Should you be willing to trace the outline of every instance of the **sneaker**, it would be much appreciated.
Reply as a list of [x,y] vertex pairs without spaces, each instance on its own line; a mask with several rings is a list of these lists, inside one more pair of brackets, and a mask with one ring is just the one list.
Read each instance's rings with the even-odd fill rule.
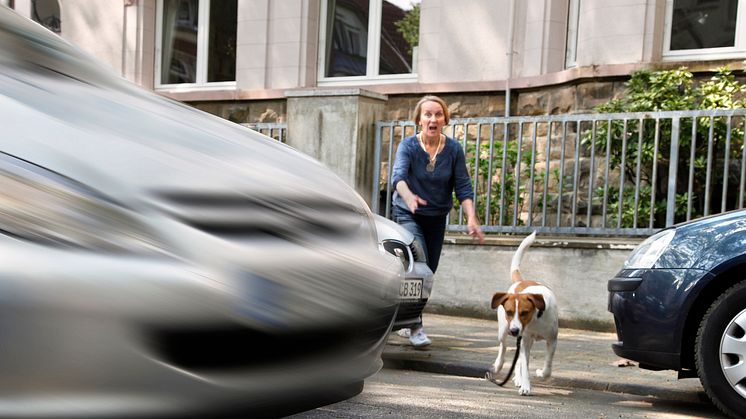
[[409,338],[411,336],[411,332],[409,328],[402,328],[397,331],[398,336],[405,338]]
[[409,336],[410,343],[415,347],[422,347],[430,345],[432,342],[427,336],[421,328],[413,335]]

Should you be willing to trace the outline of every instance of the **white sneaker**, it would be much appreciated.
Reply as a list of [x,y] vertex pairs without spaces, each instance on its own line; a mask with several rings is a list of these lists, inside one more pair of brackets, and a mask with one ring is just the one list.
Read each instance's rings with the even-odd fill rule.
[[397,331],[398,336],[405,338],[409,338],[411,336],[411,332],[409,328],[402,328]]
[[422,347],[430,345],[432,342],[427,336],[421,328],[413,335],[409,336],[410,343],[415,347]]

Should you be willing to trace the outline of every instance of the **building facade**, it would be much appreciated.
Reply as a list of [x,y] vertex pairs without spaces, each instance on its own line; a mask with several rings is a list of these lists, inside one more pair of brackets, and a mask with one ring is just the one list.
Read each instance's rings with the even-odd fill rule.
[[237,122],[287,122],[287,92],[300,89],[360,88],[386,96],[385,119],[409,119],[412,105],[424,93],[435,93],[448,98],[457,117],[584,112],[620,93],[627,76],[636,69],[685,67],[703,75],[725,64],[733,70],[743,69],[746,56],[746,0],[472,0],[460,2],[437,0],[313,0],[1,0],[15,10],[45,24],[141,86]]

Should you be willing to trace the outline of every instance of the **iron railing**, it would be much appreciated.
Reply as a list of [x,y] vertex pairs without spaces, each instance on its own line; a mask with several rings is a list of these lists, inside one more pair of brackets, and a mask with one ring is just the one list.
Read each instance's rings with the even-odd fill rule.
[[[478,215],[486,232],[525,233],[534,230],[548,234],[624,236],[646,236],[675,223],[744,207],[744,186],[746,179],[746,152],[744,148],[744,125],[746,109],[690,111],[452,119],[444,133],[462,143],[472,178]],[[397,145],[405,138],[415,133],[415,125],[410,121],[381,121],[376,123],[374,180],[371,202],[373,211],[388,217],[391,211],[393,189],[389,183]],[[456,202],[448,223],[448,231],[466,231],[463,211]]]
[[[675,223],[744,207],[746,172],[745,129],[746,109],[722,110],[539,116],[531,117],[494,117],[453,119],[444,132],[460,142],[465,151],[474,189],[479,217],[485,231],[522,234],[534,230],[547,234],[614,236],[646,236]],[[371,198],[372,211],[390,217],[393,190],[389,182],[397,145],[416,131],[412,121],[378,121],[375,126],[374,185]],[[287,123],[252,123],[244,125],[282,142],[287,140]],[[466,231],[464,215],[457,202],[449,217],[448,231]]]
[[261,133],[267,136],[284,143],[286,142],[287,134],[287,123],[241,123],[241,125],[245,126],[253,130]]

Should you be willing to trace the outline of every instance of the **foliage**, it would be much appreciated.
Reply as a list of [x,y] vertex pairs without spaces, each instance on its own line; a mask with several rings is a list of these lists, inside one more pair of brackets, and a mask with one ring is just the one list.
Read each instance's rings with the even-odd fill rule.
[[409,47],[408,54],[412,54],[414,47],[419,45],[419,34],[420,12],[420,4],[412,5],[412,9],[406,12],[404,17],[400,20],[394,23],[398,31],[408,43]]
[[[613,228],[622,227],[644,227],[649,224],[651,204],[651,197],[652,189],[648,184],[640,187],[639,193],[635,197],[635,188],[631,186],[625,186],[622,194],[621,211],[620,215],[619,192],[619,188],[610,186],[608,190],[608,194],[611,199],[608,206],[607,227]],[[660,200],[656,200],[654,207],[654,214],[665,212],[665,201]],[[686,204],[682,206],[677,206],[677,210],[686,210]],[[603,190],[599,189],[597,195],[603,194]]]
[[[521,212],[525,210],[527,193],[531,186],[531,151],[524,142],[521,152],[520,177],[516,180],[516,168],[519,157],[517,141],[513,140],[506,143],[502,140],[494,140],[491,159],[489,141],[480,142],[478,154],[476,148],[476,143],[468,142],[465,150],[467,167],[476,189],[475,204],[475,209],[481,221],[490,225],[511,225],[516,215],[516,225],[522,225]],[[538,185],[543,185],[546,175],[545,171],[535,171],[534,176],[534,189]],[[543,194],[539,194],[533,209],[534,213],[545,206]],[[558,182],[559,176],[559,170],[552,170],[549,176]],[[460,205],[458,201],[454,195],[454,214],[458,214]],[[557,193],[548,193],[546,200],[550,202],[556,198]],[[488,203],[489,205],[489,219],[485,219]],[[503,178],[503,155],[505,159],[504,165],[505,171]],[[475,179],[475,168],[478,168]]]
[[[638,225],[640,219],[646,220],[650,210],[650,193],[654,185],[656,193],[654,209],[655,226],[661,226],[665,215],[668,183],[667,174],[671,162],[667,154],[671,144],[672,120],[662,118],[658,124],[653,119],[629,120],[625,130],[623,121],[603,122],[597,123],[595,137],[590,129],[583,132],[583,143],[594,147],[600,152],[605,154],[608,145],[611,170],[618,168],[623,171],[628,183],[637,183],[642,186],[638,196],[641,207],[635,207],[634,187],[624,187],[621,202],[623,208],[621,227],[633,227],[633,211],[638,210]],[[746,108],[746,86],[741,85],[729,69],[721,68],[708,80],[698,83],[694,82],[692,73],[683,67],[672,70],[651,71],[643,70],[634,73],[626,84],[627,90],[625,97],[611,100],[595,108],[600,113],[723,109]],[[705,214],[704,198],[707,170],[706,166],[709,132],[712,127],[714,148],[722,148],[729,131],[726,118],[708,118],[698,118],[695,134],[692,139],[692,118],[681,118],[677,185],[687,185],[690,164],[694,166],[695,172],[693,182],[693,218]],[[616,225],[620,201],[617,187],[616,194],[609,194],[611,224]],[[679,192],[676,196],[677,204],[683,201],[684,211],[677,205],[677,214],[679,221],[686,216],[686,195]],[[742,124],[731,128],[731,138],[743,138]],[[737,160],[744,147],[732,147],[730,157]],[[694,140],[695,160],[689,163],[689,151]],[[653,185],[653,167],[657,168],[656,184]],[[721,184],[725,180],[714,178],[711,184]],[[714,177],[723,174],[711,168],[710,172]],[[654,147],[658,130],[658,148]]]

